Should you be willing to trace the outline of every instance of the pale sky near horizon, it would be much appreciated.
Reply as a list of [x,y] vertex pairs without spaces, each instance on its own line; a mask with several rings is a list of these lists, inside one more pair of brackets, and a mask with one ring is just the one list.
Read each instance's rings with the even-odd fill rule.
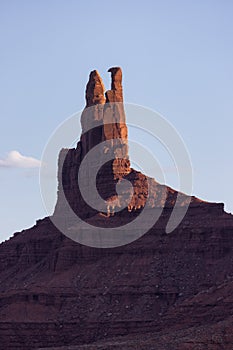
[[[122,66],[124,78],[124,101],[141,105],[159,112],[176,128],[182,137],[190,154],[193,166],[194,178],[193,194],[205,200],[224,203],[226,211],[233,212],[232,165],[233,95],[233,2],[229,0],[217,1],[166,0],[137,2],[124,0],[115,2],[99,1],[50,0],[34,1],[0,0],[0,97],[1,134],[0,145],[0,198],[1,204],[0,227],[0,241],[6,239],[14,233],[35,224],[35,220],[47,216],[41,200],[38,173],[38,166],[44,148],[54,129],[64,120],[84,107],[84,94],[89,72],[94,69],[98,69],[104,81],[106,88],[110,87],[108,68],[114,66]],[[171,173],[168,185],[175,186]]]

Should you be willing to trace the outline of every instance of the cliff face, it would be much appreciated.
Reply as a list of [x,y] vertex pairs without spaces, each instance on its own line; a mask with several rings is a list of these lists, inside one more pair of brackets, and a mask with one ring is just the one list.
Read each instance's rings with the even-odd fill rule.
[[[97,212],[88,206],[81,195],[78,184],[78,174],[81,163],[88,154],[97,146],[101,146],[96,155],[99,160],[97,164],[97,188],[99,193],[106,201],[106,209],[111,200],[113,208],[117,203],[112,199],[117,197],[116,188],[116,183],[131,173],[130,163],[128,153],[127,127],[125,121],[125,116],[123,103],[122,82],[122,73],[120,68],[110,68],[112,82],[111,87],[112,89],[104,93],[105,89],[102,80],[97,71],[91,72],[86,89],[86,107],[83,112],[81,117],[82,133],[80,141],[75,149],[67,150],[62,150],[59,157],[59,185],[58,200],[55,212],[55,215],[60,215],[64,210],[64,201],[59,194],[64,190],[65,196],[73,210],[79,215],[86,217],[90,216]],[[90,178],[93,177],[94,165],[94,158],[88,160],[87,166],[85,170],[85,176],[86,180],[84,186],[88,187],[90,184]],[[107,161],[104,159],[111,159]]]
[[[89,349],[212,349],[233,349],[232,307],[233,293],[233,217],[224,212],[222,204],[208,203],[193,197],[185,218],[169,236],[164,231],[175,202],[177,192],[130,168],[128,156],[127,133],[122,94],[122,74],[120,68],[112,68],[112,88],[104,94],[104,87],[98,72],[91,72],[86,91],[86,106],[81,119],[83,131],[77,148],[61,151],[59,158],[59,178],[58,199],[54,215],[64,221],[68,218],[61,193],[63,188],[67,200],[73,210],[89,224],[103,227],[119,226],[135,219],[149,200],[149,209],[164,205],[164,209],[158,222],[141,238],[129,244],[110,249],[91,248],[72,241],[61,233],[48,218],[38,221],[34,227],[15,234],[13,238],[0,245],[0,336],[2,349],[30,349],[62,347],[62,349],[77,345],[77,349],[84,349],[83,344],[95,342]],[[107,215],[88,206],[83,199],[77,181],[78,171],[85,156],[96,146],[112,139],[117,141],[110,144],[105,151],[115,155],[112,160],[103,165],[97,175],[97,187],[106,203]],[[116,194],[116,183],[125,179],[132,184],[133,196],[128,206],[120,212],[115,212],[113,205]],[[119,103],[118,108],[113,110],[113,102]],[[110,123],[102,123],[107,117]],[[183,204],[188,200],[184,194]]]
[[[83,178],[84,178],[82,185],[89,188],[94,173],[96,172],[96,186],[99,194],[105,201],[105,209],[108,214],[113,214],[116,208],[121,209],[120,217],[133,211],[139,212],[147,204],[151,208],[173,207],[177,196],[177,192],[166,186],[162,186],[153,179],[131,168],[128,152],[128,135],[123,100],[122,73],[119,67],[108,69],[111,74],[111,89],[104,93],[105,89],[101,77],[97,71],[91,72],[89,78],[86,89],[86,106],[81,116],[82,134],[76,148],[70,149],[62,149],[59,156],[58,187],[58,199],[54,215],[60,217],[64,215],[67,216],[67,201],[75,213],[83,218],[90,217],[102,211],[95,210],[86,203],[80,191],[80,187],[78,184],[78,174],[80,170],[80,165],[91,152],[97,148],[93,156],[90,156],[86,162],[86,167]],[[117,190],[117,185],[122,184],[126,180],[130,185],[130,187],[126,186],[122,196],[118,195]],[[184,195],[180,203],[182,207],[191,200]],[[201,201],[193,196],[191,201],[192,205],[198,205]],[[131,201],[126,205],[126,199],[132,196]],[[109,224],[110,219],[104,222],[104,226]],[[127,210],[123,210],[126,206]]]

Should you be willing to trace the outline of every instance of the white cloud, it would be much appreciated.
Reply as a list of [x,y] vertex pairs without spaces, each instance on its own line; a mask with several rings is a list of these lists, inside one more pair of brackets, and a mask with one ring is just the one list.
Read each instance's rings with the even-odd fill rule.
[[0,159],[0,167],[23,168],[37,168],[41,166],[41,161],[36,159],[32,157],[24,156],[17,151],[16,150],[12,150],[14,151],[9,152],[5,158],[4,159]]

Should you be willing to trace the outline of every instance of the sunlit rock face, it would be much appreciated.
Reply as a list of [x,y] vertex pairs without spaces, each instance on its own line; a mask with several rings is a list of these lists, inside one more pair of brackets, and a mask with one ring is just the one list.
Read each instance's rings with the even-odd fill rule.
[[[117,212],[122,211],[119,215],[124,215],[126,211],[138,213],[144,208],[146,203],[152,208],[157,207],[173,207],[177,196],[177,192],[166,186],[161,185],[153,179],[148,177],[144,174],[131,168],[128,152],[128,135],[123,100],[122,75],[121,67],[113,67],[108,70],[111,74],[111,90],[106,91],[99,73],[95,70],[90,73],[89,80],[86,87],[86,105],[81,116],[82,134],[76,148],[68,150],[61,150],[59,158],[59,166],[58,179],[59,183],[58,194],[58,199],[55,212],[55,215],[67,215],[64,202],[68,201],[69,205],[75,213],[83,218],[97,214],[99,210],[95,210],[83,200],[78,181],[78,174],[81,162],[86,158],[88,159],[82,186],[88,188],[96,172],[96,186],[99,194],[106,202],[105,210],[109,216],[114,214],[117,207]],[[180,204],[183,205],[190,199],[184,195]],[[117,185],[124,189],[120,197],[117,192]],[[121,185],[125,180],[129,181],[130,186],[121,187]],[[201,201],[193,197],[192,204],[199,204]],[[94,156],[88,156],[95,150]],[[64,190],[65,199],[61,194]]]
[[[198,349],[232,349],[233,279],[233,217],[223,211],[223,204],[205,202],[193,197],[185,218],[172,233],[166,234],[165,228],[172,211],[178,192],[130,168],[128,153],[127,130],[123,101],[121,68],[109,69],[111,76],[111,90],[106,92],[98,71],[91,72],[86,90],[86,105],[81,117],[82,134],[76,148],[61,150],[58,163],[58,196],[54,215],[64,222],[70,222],[62,193],[63,189],[67,201],[76,214],[91,225],[109,227],[123,225],[135,219],[148,201],[149,209],[164,206],[162,214],[157,223],[139,239],[129,244],[110,249],[96,249],[74,242],[61,233],[53,224],[50,217],[39,220],[32,228],[15,233],[13,237],[0,245],[0,330],[1,348],[9,350],[53,349],[57,347],[66,350],[77,345],[79,349],[86,349],[85,343],[99,342],[89,349],[175,349],[179,350]],[[100,164],[106,155],[111,155],[112,159],[100,167],[97,178],[97,188],[106,205],[106,213],[93,209],[82,198],[78,181],[79,168],[87,155],[104,141],[104,147],[99,149],[97,159]],[[124,189],[132,195],[129,203],[124,208],[125,198],[118,197],[117,188],[126,180],[132,185]],[[94,169],[87,166],[87,186]],[[181,205],[185,205],[188,196],[183,195]]]

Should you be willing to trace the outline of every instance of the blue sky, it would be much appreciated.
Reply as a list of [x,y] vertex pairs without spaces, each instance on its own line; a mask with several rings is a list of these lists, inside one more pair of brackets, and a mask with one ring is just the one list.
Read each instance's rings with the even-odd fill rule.
[[[89,73],[92,69],[98,69],[104,80],[106,87],[110,87],[108,68],[116,65],[122,67],[124,76],[124,91],[125,101],[142,105],[160,112],[172,123],[182,136],[191,156],[194,173],[194,194],[206,200],[224,202],[226,210],[233,212],[232,174],[233,170],[232,156],[233,104],[233,4],[231,0],[215,1],[189,1],[169,0],[136,2],[132,1],[52,1],[22,1],[2,0],[0,4],[0,94],[1,98],[0,109],[1,124],[0,159],[4,159],[9,152],[15,150],[24,156],[30,156],[39,160],[49,137],[58,124],[72,114],[82,109],[84,105],[84,92]],[[0,199],[1,203],[0,226],[0,240],[4,240],[14,232],[33,225],[36,219],[46,215],[41,201],[37,169],[6,167],[0,167]]]

